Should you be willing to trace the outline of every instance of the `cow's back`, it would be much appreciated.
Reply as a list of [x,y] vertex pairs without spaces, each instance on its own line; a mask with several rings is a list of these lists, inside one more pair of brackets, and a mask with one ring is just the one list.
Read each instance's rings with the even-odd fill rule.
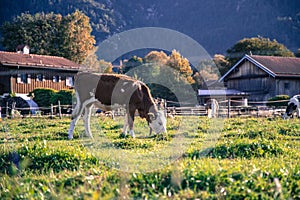
[[126,105],[130,103],[138,103],[142,100],[140,88],[140,82],[129,77],[124,75],[114,74],[101,74],[98,82],[96,91],[95,96],[95,98],[103,104],[108,105],[112,105],[117,104],[122,105]]

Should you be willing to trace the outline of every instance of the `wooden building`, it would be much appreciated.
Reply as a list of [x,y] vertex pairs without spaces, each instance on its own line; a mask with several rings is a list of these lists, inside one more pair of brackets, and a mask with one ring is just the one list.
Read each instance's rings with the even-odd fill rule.
[[224,82],[225,87],[229,89],[235,89],[249,94],[249,100],[254,101],[265,101],[270,98],[279,95],[283,94],[291,96],[298,94],[300,94],[300,58],[290,57],[262,56],[252,55],[254,56],[245,55],[242,59],[237,62],[228,72],[219,79],[219,82]]
[[74,76],[80,69],[80,65],[62,57],[29,54],[29,51],[25,48],[26,51],[18,51],[18,53],[12,52],[8,52],[0,51],[0,95],[7,94],[27,94],[32,91],[36,88],[51,88],[57,90],[68,89],[73,87]]

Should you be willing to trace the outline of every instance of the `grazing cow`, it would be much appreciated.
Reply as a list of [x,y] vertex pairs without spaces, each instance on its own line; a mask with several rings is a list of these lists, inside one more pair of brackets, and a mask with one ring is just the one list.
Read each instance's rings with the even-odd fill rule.
[[286,111],[283,115],[282,117],[285,119],[290,117],[293,116],[294,111],[295,112],[297,113],[297,117],[300,118],[300,105],[299,103],[300,95],[296,95],[292,97],[288,103],[288,105],[286,109]]
[[105,111],[113,110],[121,107],[125,107],[126,111],[125,121],[123,130],[123,134],[127,134],[128,125],[130,130],[129,133],[133,138],[134,136],[133,126],[135,111],[138,110],[139,116],[146,119],[150,128],[150,133],[152,132],[152,128],[156,133],[161,133],[166,132],[166,119],[163,112],[158,110],[154,102],[149,89],[145,84],[140,81],[136,80],[125,75],[115,74],[101,74],[82,72],[75,77],[75,91],[77,102],[72,115],[72,119],[68,134],[69,139],[73,139],[73,132],[76,124],[82,114],[85,126],[85,131],[86,135],[92,138],[93,137],[90,129],[90,120],[91,110],[94,105]]
[[208,112],[208,118],[214,118],[218,117],[218,113],[219,107],[218,101],[215,99],[209,99],[206,104],[207,114]]

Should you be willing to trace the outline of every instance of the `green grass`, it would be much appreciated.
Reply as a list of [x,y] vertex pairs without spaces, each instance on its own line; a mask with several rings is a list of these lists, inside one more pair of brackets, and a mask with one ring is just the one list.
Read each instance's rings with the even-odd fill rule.
[[70,119],[66,118],[60,119],[34,118],[5,120],[0,123],[0,199],[100,199],[123,198],[148,199],[260,199],[300,199],[300,124],[298,119],[284,120],[277,118],[253,118],[241,119],[237,118],[213,120],[202,117],[177,117],[168,120],[167,129],[169,134],[162,136],[149,136],[149,129],[146,122],[137,118],[135,124],[135,131],[137,138],[120,137],[123,123],[123,118],[112,119],[103,117],[93,117],[91,127],[95,140],[91,140],[84,137],[84,130],[82,120],[76,127],[73,140],[67,140],[67,132],[69,127]]

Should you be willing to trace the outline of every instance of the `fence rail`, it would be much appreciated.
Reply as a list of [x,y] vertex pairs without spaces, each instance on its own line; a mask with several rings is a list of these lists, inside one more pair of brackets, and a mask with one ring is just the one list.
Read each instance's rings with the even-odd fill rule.
[[[36,117],[49,116],[53,117],[55,116],[59,117],[66,116],[70,116],[72,112],[72,105],[52,105],[49,107],[39,107],[37,111],[31,108],[23,108],[13,107],[15,108],[7,107],[3,107],[0,109],[0,116],[3,118],[8,117],[6,118],[23,117]],[[272,117],[279,116],[285,112],[285,107],[278,108],[263,106],[220,106],[217,114],[219,118],[220,117]],[[168,116],[208,116],[208,110],[203,106],[198,106],[196,107],[167,107],[165,110]],[[121,116],[125,115],[125,109],[119,109],[112,114],[115,116]],[[94,108],[94,113],[100,113],[99,109]],[[27,111],[30,114],[22,115],[22,111]],[[109,113],[103,113],[109,116]],[[2,109],[2,115],[1,113]]]

